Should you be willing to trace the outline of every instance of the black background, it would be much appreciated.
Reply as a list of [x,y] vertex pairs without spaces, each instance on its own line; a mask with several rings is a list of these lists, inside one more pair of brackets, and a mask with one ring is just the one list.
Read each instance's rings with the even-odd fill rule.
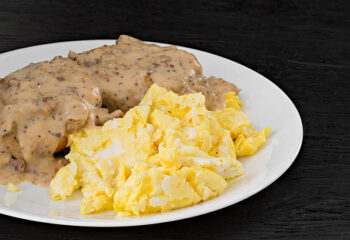
[[27,46],[60,41],[95,39],[114,39],[123,33],[145,40],[176,44],[203,50],[223,56],[248,66],[270,79],[287,93],[299,109],[304,125],[304,140],[302,149],[294,164],[281,178],[264,190],[244,201],[219,211],[190,219],[157,225],[125,228],[85,228],[58,226],[27,221],[0,215],[0,239],[144,239],[271,239],[275,238],[290,239],[350,239],[350,128],[349,124],[350,104],[350,1],[225,1],[130,1],[66,1],[24,0],[18,1],[0,0],[0,53]]

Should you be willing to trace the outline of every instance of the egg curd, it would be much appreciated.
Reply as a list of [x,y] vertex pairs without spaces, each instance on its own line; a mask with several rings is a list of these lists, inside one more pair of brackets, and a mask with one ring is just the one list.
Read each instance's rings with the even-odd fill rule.
[[91,214],[106,210],[113,210],[118,211],[118,216],[125,216],[167,211],[195,204],[213,198],[224,192],[228,180],[238,177],[242,175],[242,166],[236,157],[253,155],[266,140],[270,127],[260,131],[254,131],[249,120],[241,110],[241,103],[235,93],[231,92],[226,95],[226,109],[215,111],[208,111],[205,106],[205,97],[200,93],[192,93],[181,96],[153,84],[144,97],[141,103],[127,112],[124,117],[108,121],[101,127],[83,129],[76,133],[69,135],[68,144],[71,152],[66,156],[70,163],[59,170],[50,185],[50,193],[53,200],[60,200],[68,198],[75,191],[81,188],[83,199],[81,206],[81,214]]

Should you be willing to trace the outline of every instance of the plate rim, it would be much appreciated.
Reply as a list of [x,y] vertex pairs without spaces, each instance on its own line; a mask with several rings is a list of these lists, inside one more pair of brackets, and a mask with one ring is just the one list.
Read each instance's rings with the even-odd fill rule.
[[[27,212],[22,211],[4,206],[0,206],[0,214],[25,220],[49,224],[53,224],[69,226],[92,227],[126,227],[150,225],[176,221],[195,217],[223,209],[249,198],[252,196],[265,189],[280,178],[283,174],[287,172],[298,156],[300,152],[304,138],[304,128],[301,116],[297,108],[291,99],[282,89],[269,79],[258,72],[235,61],[210,52],[184,46],[172,44],[149,41],[143,41],[152,44],[157,44],[163,46],[175,46],[185,50],[194,50],[203,54],[208,54],[212,57],[220,58],[222,60],[231,62],[237,65],[245,71],[250,71],[258,75],[262,78],[272,87],[285,97],[288,101],[296,115],[298,122],[298,129],[300,126],[300,136],[298,140],[298,144],[295,151],[291,157],[292,160],[283,166],[281,171],[273,177],[265,181],[263,185],[252,189],[242,197],[233,201],[229,201],[219,206],[213,207],[195,212],[184,216],[173,214],[173,217],[171,213],[177,210],[168,212],[169,215],[166,220],[158,218],[152,219],[145,219],[143,222],[141,217],[140,219],[134,223],[133,218],[123,221],[119,221],[95,219],[76,219],[62,218],[51,216],[42,216]],[[0,60],[5,57],[23,51],[43,47],[48,47],[51,45],[58,45],[73,44],[79,42],[108,42],[117,41],[114,39],[91,39],[89,40],[78,40],[58,42],[34,45],[0,53]],[[151,215],[143,215],[147,217]]]

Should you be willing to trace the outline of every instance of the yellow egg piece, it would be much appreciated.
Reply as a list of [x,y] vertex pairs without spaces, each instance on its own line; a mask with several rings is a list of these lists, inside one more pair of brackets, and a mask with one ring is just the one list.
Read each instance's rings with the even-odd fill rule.
[[13,183],[8,183],[7,186],[7,190],[11,192],[15,192],[23,190],[22,189]]

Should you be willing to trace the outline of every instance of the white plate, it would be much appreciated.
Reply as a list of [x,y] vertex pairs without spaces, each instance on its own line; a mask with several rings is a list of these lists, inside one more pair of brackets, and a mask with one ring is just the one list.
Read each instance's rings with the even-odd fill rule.
[[[300,149],[303,136],[303,131],[301,119],[297,110],[291,101],[283,91],[263,76],[239,64],[225,58],[194,49],[178,47],[194,54],[202,65],[206,76],[214,75],[236,84],[243,90],[239,96],[244,104],[243,108],[254,126],[258,129],[271,126],[272,130],[267,142],[261,150],[254,156],[240,159],[244,166],[244,176],[230,182],[225,192],[220,196],[200,204],[169,212],[138,217],[122,218],[116,218],[113,211],[94,215],[84,216],[79,213],[80,193],[76,193],[73,197],[66,201],[54,201],[50,200],[48,189],[38,187],[28,183],[23,183],[19,185],[23,190],[15,193],[8,192],[6,186],[0,186],[0,213],[15,217],[41,222],[66,225],[83,226],[96,226],[100,227],[145,225],[172,221],[196,216],[214,211],[231,205],[243,200],[267,187],[284,173],[294,161]],[[114,44],[115,40],[92,40],[88,41],[80,41],[56,43],[26,48],[6,53],[0,55],[0,78],[31,63],[50,59],[57,55],[67,56],[68,50],[79,52],[87,50],[107,44]]]

